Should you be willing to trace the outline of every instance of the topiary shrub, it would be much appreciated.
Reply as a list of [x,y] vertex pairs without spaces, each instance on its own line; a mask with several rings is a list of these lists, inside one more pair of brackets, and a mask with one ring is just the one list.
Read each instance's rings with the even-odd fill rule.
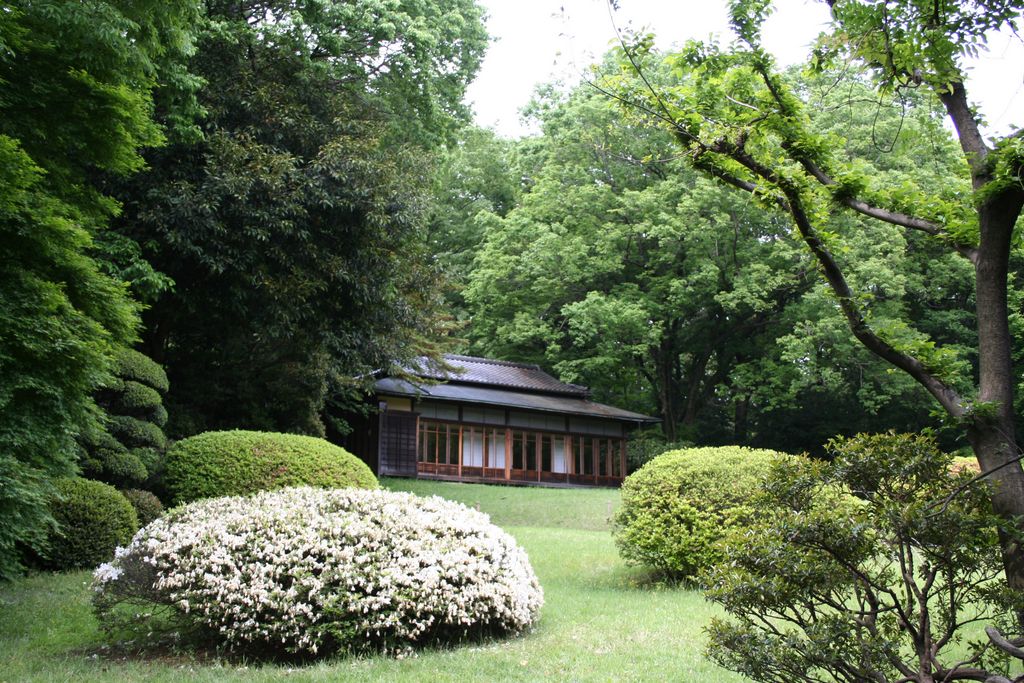
[[691,578],[719,561],[721,553],[716,544],[728,529],[744,524],[753,512],[747,503],[757,491],[773,461],[789,456],[773,451],[731,447],[681,449],[662,454],[626,478],[622,486],[622,504],[613,518],[613,534],[621,555],[627,562],[652,567],[672,579]]
[[328,488],[356,487],[363,488],[376,488],[379,484],[368,466],[349,452],[324,440],[309,436],[236,430],[219,432],[208,432],[177,441],[167,454],[165,476],[168,488],[177,504],[208,497],[245,494],[291,486],[306,485]]
[[164,514],[165,510],[160,500],[151,492],[139,489],[126,489],[121,491],[122,495],[126,498],[135,510],[138,520],[139,526],[145,526],[151,522]]
[[48,546],[41,559],[44,566],[57,570],[92,567],[113,557],[116,546],[127,544],[139,527],[138,518],[130,502],[115,488],[107,484],[82,478],[70,478],[56,481],[57,495],[51,502],[51,512],[58,525],[48,540]]
[[125,627],[134,634],[158,633],[169,624],[156,622],[154,615],[170,612],[174,629],[207,637],[239,653],[325,655],[340,650],[399,650],[431,641],[520,632],[536,620],[544,596],[524,551],[485,515],[454,502],[389,491],[299,487],[240,497],[207,499],[176,508],[141,530],[113,562],[98,567],[94,574],[94,605],[100,622],[112,634],[123,634]]
[[85,476],[123,487],[136,486],[145,483],[148,488],[161,488],[162,458],[167,446],[167,440],[162,428],[167,422],[167,412],[162,403],[162,394],[168,390],[167,376],[161,367],[143,354],[132,349],[121,349],[117,352],[113,378],[96,394],[96,403],[108,414],[103,427],[91,430],[78,437],[83,452],[80,462]]

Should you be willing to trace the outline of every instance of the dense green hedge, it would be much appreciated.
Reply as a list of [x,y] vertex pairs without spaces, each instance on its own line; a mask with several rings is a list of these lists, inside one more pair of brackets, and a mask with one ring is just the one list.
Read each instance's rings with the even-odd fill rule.
[[49,538],[48,547],[42,557],[44,565],[52,569],[92,568],[111,559],[117,546],[126,545],[139,527],[137,515],[131,503],[115,488],[105,483],[81,478],[59,479],[56,485],[58,495],[51,501],[51,512],[59,527]]
[[308,436],[235,430],[220,432],[208,432],[177,441],[167,454],[165,479],[176,504],[208,497],[245,494],[290,486],[307,485],[328,488],[356,487],[361,488],[378,488],[378,482],[367,465],[345,450],[324,440]]
[[621,555],[629,562],[653,568],[672,578],[692,578],[718,561],[722,555],[716,546],[727,530],[744,524],[754,512],[747,503],[758,490],[772,462],[781,457],[791,457],[774,451],[749,449],[741,447],[687,448],[668,452],[655,458],[625,480],[622,487],[622,505],[613,519],[613,534]]

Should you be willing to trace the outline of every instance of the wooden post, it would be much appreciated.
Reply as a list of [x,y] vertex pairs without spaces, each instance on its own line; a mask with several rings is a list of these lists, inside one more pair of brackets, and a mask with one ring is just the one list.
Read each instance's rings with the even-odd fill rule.
[[463,435],[463,428],[461,424],[459,427],[458,446],[457,476],[461,481],[462,477]]
[[623,480],[627,475],[627,449],[626,440],[622,439],[620,442],[620,476]]
[[[511,470],[512,446],[512,437],[510,428],[506,427],[505,430],[505,454],[504,458],[505,470],[505,479],[509,481]],[[507,416],[507,411],[506,412],[506,418]]]
[[600,440],[595,437],[591,439],[592,445],[592,452],[593,480],[596,485],[598,480],[599,466],[599,446]]
[[613,476],[613,469],[612,465],[613,459],[613,443],[611,439],[605,440],[605,447],[606,451],[605,455],[606,465],[606,475],[610,477]]
[[541,482],[542,458],[542,436],[540,432],[537,432],[535,439],[535,462],[537,470],[537,481]]

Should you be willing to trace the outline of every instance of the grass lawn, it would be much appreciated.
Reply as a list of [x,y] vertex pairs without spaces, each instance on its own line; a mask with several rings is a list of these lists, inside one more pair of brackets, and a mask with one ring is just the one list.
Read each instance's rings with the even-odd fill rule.
[[475,485],[390,479],[383,482],[386,487],[428,495],[435,494],[481,508],[525,547],[545,591],[545,604],[540,622],[532,632],[522,637],[448,649],[422,651],[416,658],[338,658],[311,666],[243,665],[236,662],[198,661],[185,656],[131,661],[107,656],[100,650],[103,642],[88,605],[88,572],[34,576],[0,588],[0,681],[116,680],[121,681],[275,681],[279,680],[326,681],[465,681],[469,680],[522,681],[550,680],[583,681],[635,680],[732,683],[745,680],[704,660],[702,627],[717,609],[706,604],[697,592],[643,587],[642,576],[621,564],[607,530],[607,515],[619,501],[617,489],[548,489]]

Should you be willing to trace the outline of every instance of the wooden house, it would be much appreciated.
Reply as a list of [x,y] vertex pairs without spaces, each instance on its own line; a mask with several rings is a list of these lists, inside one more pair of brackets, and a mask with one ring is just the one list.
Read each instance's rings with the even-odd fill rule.
[[378,416],[356,430],[345,444],[381,475],[483,482],[617,486],[627,474],[627,439],[630,429],[659,421],[654,418],[592,401],[587,387],[561,382],[534,365],[451,354],[444,359],[449,369],[425,366],[408,373],[410,378],[380,377],[372,388],[379,410]]

